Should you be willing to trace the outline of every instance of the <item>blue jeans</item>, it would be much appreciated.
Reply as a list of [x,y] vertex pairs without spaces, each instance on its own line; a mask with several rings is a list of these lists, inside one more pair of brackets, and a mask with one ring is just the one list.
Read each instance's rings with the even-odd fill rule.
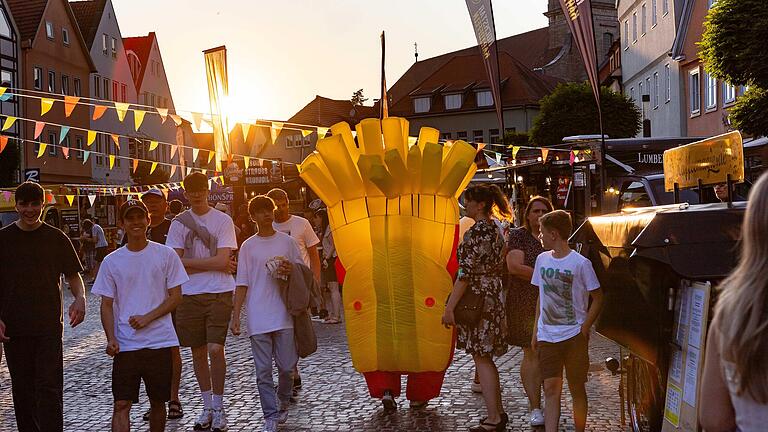
[[[250,337],[260,401],[265,419],[277,419],[281,406],[288,404],[292,395],[293,379],[293,372],[298,360],[293,329],[284,329],[264,334],[255,334]],[[278,388],[276,393],[273,378],[272,369],[273,357],[277,366],[278,372]]]

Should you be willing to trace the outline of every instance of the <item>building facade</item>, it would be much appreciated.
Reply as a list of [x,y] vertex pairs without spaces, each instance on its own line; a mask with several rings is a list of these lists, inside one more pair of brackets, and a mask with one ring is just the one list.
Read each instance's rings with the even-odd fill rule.
[[[5,0],[0,0],[0,86],[8,88],[18,88],[20,83],[19,35],[17,27]],[[22,151],[23,147],[17,139],[9,139],[6,148],[0,155],[0,186],[12,186],[22,181],[23,175],[21,168],[23,155]],[[11,97],[5,100],[0,96],[0,114],[7,116],[20,117],[20,97]],[[18,124],[14,124],[10,129],[3,131],[3,135],[15,138],[19,137],[20,128]]]
[[[684,93],[682,89],[680,63],[671,59],[670,54],[679,26],[684,0],[618,0],[617,3],[622,40],[621,68],[622,74],[622,84],[625,94],[634,100],[643,114],[643,119],[650,119],[651,136],[687,136],[687,123],[682,113],[682,109],[685,105]],[[647,101],[642,102],[645,94]]]
[[[95,69],[71,8],[67,0],[6,0],[19,29],[21,52],[21,85],[26,94],[60,99],[63,95],[86,96],[90,93],[89,76]],[[82,152],[90,125],[90,109],[86,106],[77,106],[69,117],[65,116],[63,102],[55,103],[52,109],[45,116],[41,116],[41,101],[33,97],[23,97],[20,102],[26,119],[33,121],[19,120],[25,140],[23,154],[24,168],[40,170],[39,180],[43,183],[70,183],[77,184],[90,183],[92,172],[92,160],[83,161],[84,156]],[[35,121],[43,121],[46,125],[39,137],[35,139]],[[60,141],[61,125],[68,125],[72,130]],[[48,143],[44,154],[38,159],[37,154],[40,143]]]

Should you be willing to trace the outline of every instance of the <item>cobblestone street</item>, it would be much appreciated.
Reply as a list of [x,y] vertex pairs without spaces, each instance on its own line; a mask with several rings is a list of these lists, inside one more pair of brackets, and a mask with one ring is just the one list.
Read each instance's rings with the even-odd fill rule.
[[[353,370],[348,350],[343,325],[316,324],[319,348],[316,354],[300,362],[304,385],[297,402],[291,409],[289,420],[280,430],[287,431],[459,431],[467,429],[485,416],[481,396],[471,392],[470,386],[473,370],[471,358],[463,353],[458,353],[446,376],[442,395],[420,411],[411,411],[403,397],[397,413],[385,414],[380,403],[369,398],[363,377]],[[105,341],[99,320],[98,297],[89,296],[88,316],[85,323],[76,329],[64,328],[64,383],[65,431],[108,431],[112,400],[110,387],[111,359],[104,353]],[[249,431],[260,430],[262,423],[248,338],[230,336],[227,343],[228,375],[225,400],[231,431]],[[608,356],[618,357],[618,347],[596,335],[591,340],[591,375],[587,387],[590,403],[588,431],[621,431],[617,379],[602,367],[603,359]],[[519,378],[519,363],[522,353],[519,349],[514,349],[497,361],[501,376],[504,406],[510,417],[509,431],[528,431],[526,399]],[[182,350],[184,362],[181,395],[185,416],[182,420],[168,421],[167,431],[190,431],[201,405],[192,370],[189,350]],[[0,364],[0,431],[16,430],[7,366]],[[149,405],[143,392],[142,403],[132,410],[133,430],[147,430],[148,426],[141,421],[141,415]],[[574,430],[570,415],[570,402],[566,397],[563,409],[562,431]],[[71,298],[67,292],[65,296],[65,307],[69,305]]]

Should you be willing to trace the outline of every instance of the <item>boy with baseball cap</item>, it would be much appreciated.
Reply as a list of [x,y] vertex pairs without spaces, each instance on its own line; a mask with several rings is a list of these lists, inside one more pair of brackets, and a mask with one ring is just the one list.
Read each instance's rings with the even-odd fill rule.
[[181,300],[181,284],[189,280],[180,259],[172,249],[147,239],[146,232],[149,222],[149,213],[142,201],[130,200],[122,204],[119,210],[119,220],[128,239],[127,245],[107,255],[91,292],[101,296],[101,318],[107,341],[106,353],[114,358],[112,376],[112,388],[114,399],[112,422],[112,431],[130,431],[130,411],[132,404],[138,402],[140,384],[143,379],[151,404],[150,427],[151,432],[164,431],[166,418],[165,403],[170,399],[172,370],[171,348],[179,345],[170,314]]

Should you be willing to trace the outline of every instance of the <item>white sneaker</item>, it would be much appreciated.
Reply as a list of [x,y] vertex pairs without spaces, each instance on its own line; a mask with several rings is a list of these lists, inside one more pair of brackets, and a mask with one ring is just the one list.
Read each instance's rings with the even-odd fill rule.
[[545,423],[543,412],[541,409],[535,409],[531,411],[530,420],[530,425],[533,426],[543,426]]
[[227,419],[226,415],[223,409],[218,410],[213,410],[211,429],[212,432],[225,432],[228,430]]
[[197,431],[208,430],[211,426],[213,415],[213,411],[210,409],[203,409],[203,410],[194,425],[194,430]]
[[269,419],[265,420],[264,426],[262,430],[262,432],[277,432],[277,421],[272,419]]

